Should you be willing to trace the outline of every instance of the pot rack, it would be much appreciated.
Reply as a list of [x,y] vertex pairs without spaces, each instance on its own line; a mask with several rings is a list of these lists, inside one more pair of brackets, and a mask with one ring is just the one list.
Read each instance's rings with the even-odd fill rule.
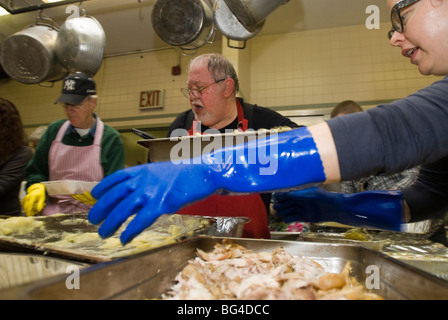
[[45,3],[41,0],[0,0],[0,7],[4,8],[7,12],[13,15],[18,14],[35,11],[42,10],[55,7],[64,6],[75,3],[81,3],[89,0],[66,0],[55,2],[49,3]]

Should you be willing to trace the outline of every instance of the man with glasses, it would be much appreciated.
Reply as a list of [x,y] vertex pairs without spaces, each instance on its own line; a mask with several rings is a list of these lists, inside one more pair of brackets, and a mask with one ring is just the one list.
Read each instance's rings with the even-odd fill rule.
[[[298,128],[298,125],[273,110],[246,103],[243,99],[235,97],[239,90],[239,80],[236,72],[230,61],[220,54],[213,53],[199,56],[191,61],[188,74],[187,87],[181,90],[185,97],[189,99],[191,108],[178,116],[170,126],[167,136],[178,136],[179,132],[185,135],[199,135],[205,133],[231,133],[236,130],[243,132],[249,129],[257,130],[278,127]],[[180,214],[196,214],[212,216],[245,216],[251,218],[251,222],[244,226],[244,237],[269,238],[268,215],[271,197],[270,193],[245,196],[224,196],[214,195],[201,202],[192,205],[179,211]]]
[[33,216],[37,214],[50,215],[57,213],[72,213],[89,211],[95,201],[88,192],[80,195],[49,196],[46,192],[45,186],[40,182],[49,181],[67,180],[90,181],[100,181],[105,177],[124,167],[124,148],[119,134],[116,130],[105,124],[101,120],[93,111],[97,104],[96,85],[92,78],[83,73],[76,73],[64,78],[62,94],[57,101],[62,107],[67,117],[51,124],[43,135],[37,147],[34,155],[26,170],[27,194],[22,202],[26,216]]
[[[259,171],[262,163],[221,165],[212,161],[232,151],[249,153],[258,146],[253,143],[224,148],[206,156],[208,163],[175,165],[169,162],[149,164],[124,170],[105,179],[92,190],[92,195],[99,200],[89,213],[89,220],[93,223],[102,223],[98,232],[103,238],[112,235],[129,216],[138,212],[121,235],[121,243],[127,243],[148,226],[162,213],[174,212],[184,205],[203,198],[219,190],[244,193],[307,188],[347,180],[356,180],[370,175],[390,174],[421,165],[417,182],[401,191],[372,191],[349,195],[330,196],[321,194],[318,187],[294,192],[280,202],[285,217],[311,222],[334,221],[355,226],[400,230],[403,222],[412,222],[443,217],[448,209],[448,43],[448,0],[387,0],[391,13],[393,28],[390,41],[391,45],[400,48],[400,53],[418,67],[421,75],[444,75],[443,79],[405,98],[361,112],[331,119],[319,124],[278,134],[277,146],[278,170],[273,176],[260,176]],[[185,181],[190,184],[178,183]]]
[[182,128],[187,130],[192,134],[201,134],[210,129],[223,133],[236,130],[244,132],[248,129],[266,129],[283,126],[294,128],[299,126],[273,110],[246,103],[240,98],[236,98],[239,88],[239,80],[233,66],[229,60],[220,54],[213,53],[199,56],[191,61],[188,74],[187,87],[180,90],[190,102],[190,109],[180,114],[170,126],[168,136],[172,134],[175,129]]

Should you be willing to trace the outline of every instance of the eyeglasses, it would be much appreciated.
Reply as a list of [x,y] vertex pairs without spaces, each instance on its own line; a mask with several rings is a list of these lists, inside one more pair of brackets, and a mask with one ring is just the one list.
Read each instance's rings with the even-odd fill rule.
[[390,19],[391,17],[392,28],[388,33],[388,38],[391,39],[394,32],[396,31],[400,33],[404,33],[404,20],[402,15],[401,14],[401,10],[421,0],[402,0],[395,4],[392,9]]
[[202,92],[209,87],[213,85],[221,82],[227,79],[222,79],[217,81],[216,81],[206,86],[199,88],[196,89],[182,88],[181,91],[185,97],[189,99],[192,93],[195,96],[193,97],[199,98],[202,96]]
[[393,28],[388,32],[387,36],[390,41],[393,35],[396,30]]

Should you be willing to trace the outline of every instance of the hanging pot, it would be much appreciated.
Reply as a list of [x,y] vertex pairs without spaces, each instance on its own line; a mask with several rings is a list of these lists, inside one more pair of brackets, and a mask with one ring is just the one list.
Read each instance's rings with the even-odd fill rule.
[[59,31],[56,43],[56,56],[60,64],[72,73],[79,72],[83,72],[92,76],[95,75],[102,65],[106,38],[105,33],[101,25],[94,17],[81,17],[69,18],[61,27]]
[[289,2],[289,0],[224,0],[230,9],[244,26],[248,31],[255,32],[264,21],[267,17],[270,14],[281,5],[283,5]]
[[174,46],[178,46],[185,50],[195,50],[210,42],[214,34],[213,17],[213,12],[209,0],[158,0],[153,7],[152,16],[152,24],[155,32],[162,40]]
[[38,23],[18,32],[5,39],[1,46],[0,53],[1,63],[5,71],[12,79],[25,84],[37,84],[47,81],[52,82],[60,80],[66,76],[67,72],[57,61],[55,53],[55,46],[58,31],[54,26]]
[[[214,19],[215,25],[221,32],[224,35],[228,38],[228,46],[235,49],[245,49],[246,45],[246,41],[258,34],[264,26],[264,20],[254,32],[247,30],[228,7],[224,0],[215,0],[214,9]],[[240,47],[241,46],[233,46],[230,44],[230,40],[240,41],[244,41],[244,45]]]

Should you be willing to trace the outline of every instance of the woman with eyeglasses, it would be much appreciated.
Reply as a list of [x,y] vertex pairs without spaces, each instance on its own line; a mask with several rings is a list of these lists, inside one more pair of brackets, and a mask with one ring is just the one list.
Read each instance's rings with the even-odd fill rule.
[[[259,175],[264,161],[253,164],[241,163],[220,164],[213,161],[233,152],[241,152],[242,158],[258,146],[251,142],[211,153],[199,164],[174,165],[170,162],[156,163],[125,169],[105,179],[91,192],[99,200],[90,212],[89,219],[94,223],[102,223],[99,232],[102,237],[110,236],[132,213],[138,213],[121,236],[122,243],[126,243],[151,224],[160,214],[174,212],[186,204],[202,199],[220,190],[243,193],[297,189],[301,189],[344,180],[355,180],[368,175],[395,173],[421,164],[421,169],[417,183],[402,191],[366,192],[352,195],[336,194],[332,197],[315,187],[301,192],[287,193],[278,204],[285,217],[303,221],[334,221],[354,225],[399,230],[402,222],[416,221],[443,215],[448,208],[448,77],[401,100],[362,112],[332,119],[320,124],[279,134],[270,144],[277,149],[278,170],[271,175]],[[390,34],[390,42],[424,74],[448,75],[448,23],[448,0],[386,0],[390,9],[393,30]],[[307,203],[303,208],[299,203]]]

